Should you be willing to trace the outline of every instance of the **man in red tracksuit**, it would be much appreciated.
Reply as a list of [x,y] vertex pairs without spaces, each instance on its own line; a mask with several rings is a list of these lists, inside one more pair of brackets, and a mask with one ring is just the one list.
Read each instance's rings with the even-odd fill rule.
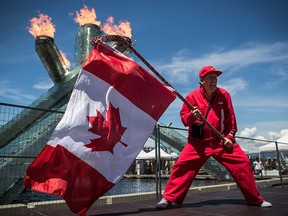
[[[204,66],[199,73],[200,83],[200,87],[196,89],[187,95],[186,100],[195,108],[192,112],[184,102],[180,114],[184,126],[189,126],[188,142],[183,149],[173,169],[164,192],[162,200],[156,204],[156,209],[161,209],[169,207],[174,203],[181,205],[195,177],[199,170],[208,159],[211,156],[226,168],[231,174],[244,196],[249,205],[258,205],[262,207],[272,207],[271,203],[265,201],[259,193],[254,177],[251,171],[249,158],[235,141],[235,135],[237,128],[236,119],[230,95],[227,91],[222,88],[217,87],[217,77],[223,73],[212,66]],[[223,135],[224,139],[223,143],[206,124],[203,128],[203,135],[194,127],[197,122],[201,121],[200,116],[203,115],[212,126]]]

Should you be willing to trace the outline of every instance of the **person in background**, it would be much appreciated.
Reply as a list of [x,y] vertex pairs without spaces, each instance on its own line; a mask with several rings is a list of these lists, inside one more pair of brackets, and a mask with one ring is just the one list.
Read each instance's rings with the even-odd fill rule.
[[272,170],[272,162],[271,158],[268,158],[267,162],[266,163],[266,169],[268,170]]
[[272,161],[272,170],[277,170],[278,168],[278,163],[275,157]]
[[261,175],[261,179],[263,175],[263,173],[262,175],[263,165],[261,161],[260,161],[258,157],[256,157],[255,161],[253,163],[254,168],[256,176],[257,175]]
[[257,156],[256,158],[253,162],[253,165],[255,173],[253,174],[259,175],[261,168],[259,163],[259,159]]
[[[173,203],[180,205],[182,204],[191,185],[195,177],[199,170],[208,159],[211,156],[226,168],[231,174],[245,198],[248,204],[271,208],[272,204],[264,200],[259,193],[251,168],[249,160],[245,153],[235,141],[235,135],[237,128],[236,119],[230,95],[226,90],[217,86],[217,78],[223,73],[212,66],[205,66],[199,71],[200,87],[194,90],[187,95],[186,100],[195,108],[192,110],[184,103],[180,112],[180,116],[184,126],[189,126],[189,131],[188,140],[174,166],[163,194],[163,198],[156,205],[156,209],[164,209],[172,206]],[[201,122],[201,116],[204,116],[211,125],[223,135],[225,141],[222,141],[213,133],[209,127]]]

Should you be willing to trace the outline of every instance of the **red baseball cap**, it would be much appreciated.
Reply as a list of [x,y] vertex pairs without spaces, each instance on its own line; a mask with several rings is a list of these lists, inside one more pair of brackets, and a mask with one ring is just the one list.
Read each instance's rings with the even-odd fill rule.
[[205,66],[200,70],[199,75],[200,79],[201,78],[205,76],[205,75],[209,73],[213,73],[217,75],[218,76],[222,74],[222,72],[218,70],[217,70],[212,66]]

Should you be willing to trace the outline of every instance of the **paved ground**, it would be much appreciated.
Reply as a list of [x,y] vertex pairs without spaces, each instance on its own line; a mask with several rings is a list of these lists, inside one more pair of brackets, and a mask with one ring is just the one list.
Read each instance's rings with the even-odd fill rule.
[[[181,207],[177,206],[164,210],[156,210],[155,205],[158,200],[154,199],[133,203],[102,205],[93,207],[88,211],[87,216],[118,216],[122,215],[133,216],[179,216],[186,215],[209,216],[241,216],[239,215],[248,216],[288,216],[288,186],[282,187],[260,187],[259,189],[261,194],[265,199],[273,204],[273,208],[263,208],[256,206],[251,206],[247,205],[240,191],[236,189],[187,195],[184,203]],[[67,210],[45,209],[47,210],[25,213],[17,213],[18,216],[31,215],[36,216],[40,215],[45,216],[70,216],[76,215]],[[1,215],[6,215],[3,211]],[[8,216],[12,216],[11,211]]]
[[249,216],[259,216],[261,215],[266,216],[270,215],[277,216],[288,216],[288,187],[282,188],[260,188],[261,194],[265,199],[273,204],[273,208],[263,208],[256,206],[251,206],[247,205],[240,191],[238,190],[223,191],[195,194],[187,196],[184,203],[181,207],[176,207],[164,210],[156,210],[155,205],[158,200],[151,200],[143,202],[138,202],[135,204],[119,204],[111,206],[103,206],[91,209],[88,215],[95,216],[111,216],[126,215],[133,216],[131,215],[152,216],[177,216],[186,215],[209,216],[236,216],[240,215]]

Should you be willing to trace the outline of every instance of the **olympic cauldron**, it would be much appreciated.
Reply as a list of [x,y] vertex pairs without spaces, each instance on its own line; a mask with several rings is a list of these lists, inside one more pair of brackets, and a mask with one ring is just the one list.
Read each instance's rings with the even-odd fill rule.
[[[28,106],[34,109],[25,108],[0,128],[0,149],[10,149],[10,146],[13,146],[13,152],[6,152],[14,156],[7,161],[7,165],[3,164],[2,170],[8,169],[12,164],[23,164],[23,167],[17,168],[9,178],[1,180],[0,194],[3,194],[0,198],[0,204],[9,204],[11,200],[17,196],[16,192],[22,187],[22,183],[16,184],[14,182],[20,182],[27,168],[27,164],[31,163],[31,155],[38,155],[41,150],[47,142],[47,137],[50,137],[56,126],[64,113],[77,77],[82,65],[88,57],[93,46],[91,42],[93,38],[102,34],[100,27],[94,24],[86,24],[79,27],[76,36],[74,48],[75,68],[70,70],[55,43],[52,37],[45,35],[40,35],[36,37],[35,44],[35,49],[43,64],[54,84],[52,87],[34,101],[34,102]],[[126,55],[130,54],[128,48],[116,42],[111,42],[109,45]],[[48,111],[53,109],[53,113]],[[55,111],[57,114],[55,118]],[[49,122],[44,124],[44,122]]]

